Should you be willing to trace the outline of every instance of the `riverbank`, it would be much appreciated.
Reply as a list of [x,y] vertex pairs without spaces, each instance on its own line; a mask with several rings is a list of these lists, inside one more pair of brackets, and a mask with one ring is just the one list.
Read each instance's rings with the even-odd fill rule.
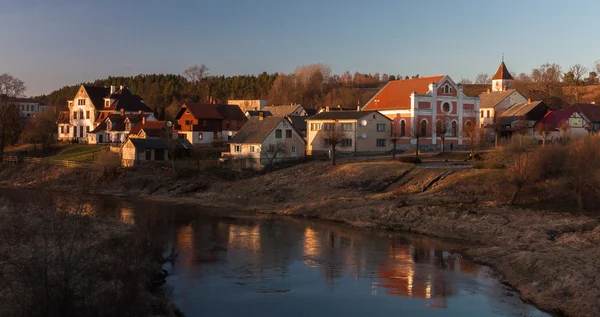
[[[447,168],[419,169],[412,165],[395,162],[358,162],[333,167],[323,162],[314,162],[266,174],[249,177],[213,171],[187,172],[176,175],[165,169],[124,171],[96,170],[71,170],[48,166],[30,165],[4,166],[0,172],[0,186],[23,187],[23,186],[72,191],[76,189],[96,194],[116,194],[179,203],[188,203],[261,213],[271,213],[341,222],[354,226],[413,232],[463,241],[467,247],[461,252],[474,260],[492,266],[501,276],[501,280],[517,289],[524,299],[531,301],[540,308],[556,315],[579,316],[600,315],[600,279],[597,275],[597,264],[600,257],[600,227],[597,217],[544,208],[556,204],[557,199],[562,199],[564,204],[570,204],[569,198],[548,194],[554,184],[546,182],[525,188],[517,208],[504,205],[511,193],[506,187],[501,170],[462,170],[445,176]],[[436,183],[431,180],[444,176]]]

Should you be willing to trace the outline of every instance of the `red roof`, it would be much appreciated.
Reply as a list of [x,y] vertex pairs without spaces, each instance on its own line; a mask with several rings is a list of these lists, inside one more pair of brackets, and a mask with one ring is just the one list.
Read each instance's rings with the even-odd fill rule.
[[543,126],[545,131],[556,129],[560,129],[563,125],[573,113],[576,109],[572,109],[566,108],[568,109],[556,110],[552,110],[546,113],[544,117],[536,123],[534,128],[537,129],[540,125]]
[[187,109],[191,112],[196,119],[224,119],[224,118],[217,109],[217,105],[213,104],[206,104],[186,102],[182,106],[179,112],[176,117],[176,119],[179,119],[183,113],[184,110]]
[[513,78],[503,61],[502,61],[497,71],[493,77],[492,79],[495,80],[513,80]]
[[429,90],[429,85],[433,82],[437,83],[445,76],[441,75],[439,76],[435,76],[411,79],[389,81],[363,108],[363,110],[391,110],[410,109],[411,105],[411,94],[416,91],[419,94],[426,94]]
[[586,118],[590,120],[590,122],[600,122],[600,105],[592,104],[575,104],[566,109],[571,109],[572,111],[571,113],[576,110],[580,111]]
[[165,121],[147,121],[144,123],[139,123],[134,126],[130,131],[130,135],[135,135],[139,133],[142,129],[147,130],[160,130],[165,126],[167,122]]

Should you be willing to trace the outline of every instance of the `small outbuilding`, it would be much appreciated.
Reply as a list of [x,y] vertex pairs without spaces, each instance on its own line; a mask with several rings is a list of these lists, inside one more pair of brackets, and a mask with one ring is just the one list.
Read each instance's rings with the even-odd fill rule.
[[132,167],[150,161],[165,161],[170,159],[170,155],[174,155],[176,158],[188,155],[188,157],[193,145],[188,141],[184,139],[168,139],[152,138],[148,139],[136,138],[130,138],[123,146],[121,152],[122,167]]

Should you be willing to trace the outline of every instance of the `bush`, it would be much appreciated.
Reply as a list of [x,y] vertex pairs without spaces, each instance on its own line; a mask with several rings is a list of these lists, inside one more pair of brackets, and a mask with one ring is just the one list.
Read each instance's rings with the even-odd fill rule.
[[568,147],[561,145],[546,145],[535,150],[533,154],[534,155],[536,164],[532,168],[537,179],[545,180],[560,176],[563,174],[569,150]]
[[399,160],[401,162],[415,164],[421,164],[422,162],[420,158],[416,157],[400,157]]

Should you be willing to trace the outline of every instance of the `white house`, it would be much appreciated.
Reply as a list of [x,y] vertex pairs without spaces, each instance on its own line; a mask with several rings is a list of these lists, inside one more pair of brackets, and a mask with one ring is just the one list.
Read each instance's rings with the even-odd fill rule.
[[294,126],[288,117],[275,117],[277,116],[265,117],[260,116],[250,119],[238,132],[231,141],[230,146],[230,152],[224,153],[221,161],[242,168],[250,168],[259,169],[268,165],[286,160],[300,158],[305,156],[305,147],[306,143],[302,135]]
[[261,110],[269,112],[272,116],[279,116],[279,117],[288,115],[291,116],[306,116],[307,112],[303,106],[299,104],[290,104],[292,105],[269,106],[263,107]]
[[244,112],[251,110],[261,110],[264,108],[263,107],[267,106],[267,101],[265,100],[228,100],[227,103],[229,105],[236,105]]

